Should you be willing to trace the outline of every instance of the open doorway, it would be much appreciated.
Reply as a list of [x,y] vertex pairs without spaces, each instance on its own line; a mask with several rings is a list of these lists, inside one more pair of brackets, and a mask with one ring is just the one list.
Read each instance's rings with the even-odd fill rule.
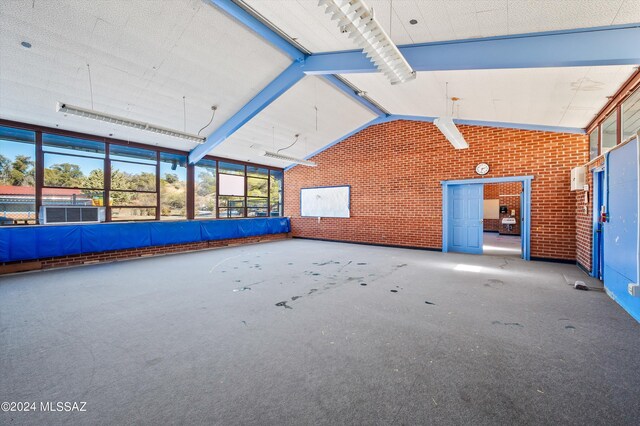
[[483,234],[483,254],[491,255],[522,257],[521,229],[522,191],[523,193],[522,182],[505,182],[484,184]]
[[[442,252],[455,252],[519,257],[530,261],[530,238],[531,186],[532,176],[513,176],[515,177],[484,178],[460,180],[442,181],[443,191],[443,215]],[[490,223],[485,233],[484,222],[485,199],[484,192],[486,187],[489,191],[486,199],[495,200],[487,204],[493,205],[493,230]],[[493,189],[487,185],[509,183],[511,186],[498,186]],[[498,209],[497,215],[495,211],[496,204]]]

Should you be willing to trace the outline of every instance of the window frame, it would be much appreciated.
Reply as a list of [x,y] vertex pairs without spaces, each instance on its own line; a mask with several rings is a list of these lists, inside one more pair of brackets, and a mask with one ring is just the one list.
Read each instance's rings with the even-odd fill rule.
[[[243,175],[245,187],[244,204],[242,218],[247,218],[247,198],[255,198],[248,197],[247,166],[269,170],[269,180],[272,171],[282,172],[283,176],[283,190],[284,188],[284,169],[262,164],[240,161],[221,157],[206,155],[201,159],[216,162],[216,212],[211,218],[196,217],[195,208],[195,179],[194,172],[196,165],[188,162],[188,151],[160,147],[108,137],[94,135],[8,120],[0,118],[0,126],[34,132],[36,149],[35,158],[36,220],[36,225],[39,220],[39,210],[42,205],[42,195],[43,189],[56,189],[61,187],[44,186],[44,155],[48,152],[55,154],[83,157],[82,151],[78,150],[78,154],[53,152],[43,149],[43,134],[76,138],[105,144],[105,150],[104,157],[85,156],[92,159],[101,159],[104,165],[103,170],[103,205],[106,211],[106,222],[122,222],[122,220],[113,220],[111,213],[112,208],[156,208],[156,219],[136,219],[130,221],[161,221],[160,178],[160,155],[163,153],[187,156],[186,215],[185,220],[199,220],[224,219],[219,216],[219,183],[220,163],[230,163],[244,167]],[[155,191],[143,191],[111,189],[111,161],[130,162],[122,159],[111,159],[111,146],[121,146],[147,150],[155,153],[156,183]],[[127,192],[156,193],[156,205],[147,207],[143,206],[111,206],[109,202],[112,192]],[[267,185],[268,191],[267,215],[271,218],[270,185]],[[100,191],[95,188],[85,188],[63,187],[69,189]],[[284,199],[279,214],[281,218],[284,213]]]
[[[623,112],[623,104],[632,96],[640,90],[640,68],[631,76],[613,96],[609,97],[609,101],[604,106],[586,128],[586,134],[589,135],[597,128],[599,129],[599,136],[598,153],[597,158],[603,155],[602,148],[602,124],[614,113],[618,114],[616,124],[617,128],[616,135],[616,143],[614,147],[619,145],[624,142],[623,138],[623,120],[622,116]],[[590,161],[596,160],[592,158]]]

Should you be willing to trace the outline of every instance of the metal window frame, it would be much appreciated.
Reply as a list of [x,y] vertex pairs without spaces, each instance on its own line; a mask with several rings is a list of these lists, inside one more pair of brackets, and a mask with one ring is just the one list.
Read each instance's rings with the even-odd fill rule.
[[[122,220],[113,220],[111,208],[156,208],[156,216],[155,221],[161,221],[160,164],[160,154],[164,153],[182,155],[187,158],[186,207],[186,220],[201,220],[195,218],[195,168],[198,163],[192,164],[188,162],[189,152],[168,148],[156,147],[141,143],[106,137],[10,120],[0,118],[0,126],[35,132],[35,224],[39,222],[39,209],[42,205],[43,188],[59,188],[44,185],[44,156],[46,149],[43,149],[43,134],[49,134],[105,143],[105,149],[104,158],[86,156],[92,159],[103,160],[104,188],[100,189],[104,192],[104,205],[106,212],[105,218],[107,222],[121,222]],[[155,152],[156,184],[155,191],[112,190],[118,192],[149,193],[155,193],[157,198],[156,206],[113,206],[109,205],[110,196],[112,191],[111,184],[112,161],[151,166],[155,164],[111,158],[111,146],[123,146],[142,149]],[[268,193],[270,189],[270,180],[272,172],[282,172],[282,186],[284,190],[284,169],[278,167],[215,156],[205,155],[202,160],[214,161],[216,165],[216,207],[215,218],[219,220],[219,167],[220,161],[243,166],[244,172],[245,190],[243,218],[247,218],[247,166],[268,169]],[[55,154],[80,157],[85,157],[81,154],[74,154],[49,152]],[[74,189],[101,190],[94,188],[78,188],[62,187],[68,189]],[[268,214],[270,218],[270,199],[268,195]],[[135,221],[150,221],[148,219],[132,220]],[[284,208],[284,201],[281,205],[282,213]]]

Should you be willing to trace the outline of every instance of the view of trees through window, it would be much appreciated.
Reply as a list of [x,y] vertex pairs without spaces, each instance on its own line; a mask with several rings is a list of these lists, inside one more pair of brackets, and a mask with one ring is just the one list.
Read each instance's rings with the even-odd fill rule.
[[27,223],[35,223],[35,211],[36,207],[35,198],[35,132],[0,127],[0,224]]
[[[187,155],[46,133],[42,133],[42,185],[42,205],[81,205],[106,207],[108,220],[119,221],[142,220],[179,220],[187,218]],[[232,218],[282,216],[282,195],[283,171],[262,167],[204,158],[193,166],[194,188],[193,218]],[[0,224],[36,223],[36,132],[0,126]],[[109,195],[107,203],[104,195],[108,189]],[[106,170],[111,173],[105,177]]]
[[217,193],[216,182],[217,170],[215,161],[205,159],[198,162],[194,167],[195,183],[195,218],[208,218],[215,217],[216,213],[216,197]]
[[160,213],[161,219],[166,220],[173,220],[186,219],[187,170],[186,165],[187,160],[186,156],[164,153],[160,153],[160,198],[161,202]]

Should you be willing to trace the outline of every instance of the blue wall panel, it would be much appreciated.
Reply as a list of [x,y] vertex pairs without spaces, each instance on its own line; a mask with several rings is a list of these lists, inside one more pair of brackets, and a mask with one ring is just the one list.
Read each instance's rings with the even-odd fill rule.
[[205,241],[212,240],[239,238],[240,236],[237,224],[238,220],[225,220],[220,222],[215,220],[210,220],[208,221],[202,221],[201,224],[202,239]]
[[93,225],[82,225],[82,249],[83,253],[87,253],[145,247],[151,245],[150,228],[150,223],[143,222],[139,223],[116,223]]
[[0,245],[5,250],[0,255],[0,261],[4,262],[8,261],[32,259],[37,258],[37,236],[35,228],[9,228],[5,229],[0,229],[0,239],[9,243]]
[[81,229],[77,226],[57,226],[49,228],[49,232],[36,232],[37,250],[37,257],[40,258],[62,256],[78,254],[82,253],[82,246]]
[[0,262],[7,262],[88,253],[163,245],[237,238],[290,232],[289,218],[256,218],[252,219],[194,221],[121,223],[97,224],[32,226],[26,227],[0,227]]
[[630,313],[636,320],[640,321],[640,298],[629,296],[628,291],[628,284],[637,281],[638,256],[637,249],[638,227],[638,179],[637,172],[638,146],[637,142],[632,142],[610,153],[607,170],[608,176],[608,186],[607,209],[609,216],[609,221],[604,224],[604,283],[608,294]]
[[179,221],[177,222],[160,222],[150,223],[151,237],[151,246],[186,243],[201,241],[201,230],[199,222],[195,221]]

